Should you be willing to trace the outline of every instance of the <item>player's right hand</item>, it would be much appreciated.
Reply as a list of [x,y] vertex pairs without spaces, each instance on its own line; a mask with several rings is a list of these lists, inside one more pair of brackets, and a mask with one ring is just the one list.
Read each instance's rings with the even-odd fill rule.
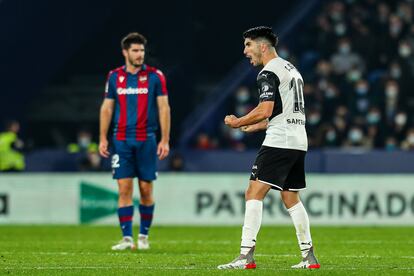
[[99,152],[102,157],[107,158],[110,156],[110,152],[108,150],[108,140],[106,139],[101,139],[99,145]]

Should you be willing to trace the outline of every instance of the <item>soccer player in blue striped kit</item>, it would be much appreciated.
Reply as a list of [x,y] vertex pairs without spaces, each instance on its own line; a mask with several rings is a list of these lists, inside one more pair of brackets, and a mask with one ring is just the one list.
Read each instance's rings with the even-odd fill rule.
[[[133,179],[137,176],[140,193],[140,230],[137,243],[138,249],[149,249],[148,233],[151,225],[154,211],[153,186],[152,182],[157,178],[157,156],[161,160],[167,157],[169,153],[170,119],[170,109],[167,96],[166,79],[161,71],[144,63],[146,41],[145,37],[138,33],[130,33],[121,40],[122,53],[125,59],[125,65],[111,71],[108,76],[105,91],[105,98],[100,109],[100,141],[99,148],[100,154],[104,157],[110,157],[107,135],[112,120],[114,127],[112,164],[113,178],[117,179],[119,192],[118,211],[119,220],[123,238],[120,242],[112,246],[112,250],[136,249],[133,237],[132,225],[134,210],[132,197],[133,191]],[[160,125],[161,138],[157,146],[156,137],[157,126]]]

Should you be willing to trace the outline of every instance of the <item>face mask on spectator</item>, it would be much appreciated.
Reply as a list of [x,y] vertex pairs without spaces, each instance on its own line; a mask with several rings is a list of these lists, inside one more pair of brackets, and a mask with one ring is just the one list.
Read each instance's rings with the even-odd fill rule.
[[368,91],[368,87],[365,85],[358,85],[356,88],[356,90],[357,94],[362,95],[366,95]]
[[359,129],[351,129],[349,133],[349,136],[348,136],[351,141],[351,142],[356,143],[360,142],[362,140],[363,136],[363,134],[361,130]]
[[316,113],[312,113],[314,114],[310,114],[309,118],[307,119],[309,120],[307,120],[310,125],[315,125],[319,123],[320,121],[320,114]]
[[401,57],[405,58],[410,56],[411,54],[411,49],[408,45],[404,44],[399,47],[399,53]]
[[80,137],[79,140],[79,146],[83,148],[87,148],[90,143],[91,143],[91,139],[88,137]]
[[367,118],[367,122],[370,124],[376,124],[380,121],[381,117],[379,113],[375,112],[370,112],[369,114],[368,112]]
[[249,96],[249,92],[243,89],[244,90],[240,90],[237,94],[236,97],[238,102],[243,103],[249,100],[250,94]]
[[336,132],[333,130],[329,130],[326,134],[326,140],[330,142],[332,142],[336,140]]
[[336,24],[334,28],[335,30],[335,32],[337,36],[341,36],[345,34],[346,30],[346,26],[342,23],[338,23],[340,24]]
[[406,124],[407,120],[407,116],[403,113],[400,113],[395,116],[395,124],[399,126],[404,126]]
[[345,44],[341,44],[339,48],[339,52],[343,54],[348,54],[350,51],[350,45],[347,43],[343,43]]
[[396,97],[398,93],[398,89],[393,85],[391,85],[387,87],[385,93],[386,91],[386,96],[389,98],[394,98]]

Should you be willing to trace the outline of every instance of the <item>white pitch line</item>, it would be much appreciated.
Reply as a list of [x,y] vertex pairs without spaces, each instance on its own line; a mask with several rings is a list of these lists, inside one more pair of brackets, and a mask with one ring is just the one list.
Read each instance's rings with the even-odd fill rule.
[[[193,240],[168,240],[166,241],[151,241],[151,243],[156,244],[204,244],[225,245],[240,243],[237,241],[215,241]],[[396,241],[374,240],[368,240],[364,241],[358,240],[346,240],[342,241],[336,241],[337,244],[383,244],[392,245],[392,244],[396,245],[401,244],[414,244],[414,240],[412,241]],[[288,241],[273,241],[266,238],[266,243],[270,245],[280,245],[280,244],[284,245],[297,244],[296,240]],[[91,244],[95,245],[97,243],[95,242],[82,241],[70,242],[66,241],[62,241],[55,244],[87,245]],[[316,244],[331,244],[331,242],[325,242],[321,241]],[[44,244],[39,242],[38,244]]]
[[[42,255],[46,255],[51,256],[55,255],[58,256],[93,256],[103,256],[101,255],[110,256],[126,256],[127,252],[120,253],[106,252],[98,253],[100,252],[52,252],[54,251],[46,252],[35,252],[37,251],[29,252],[26,251],[20,254]],[[410,259],[414,259],[414,256],[391,256],[369,255],[332,255],[326,256],[322,254],[317,255],[321,258],[327,257],[346,258],[367,258],[378,259],[382,258],[386,259],[389,258],[396,259],[394,258]],[[220,256],[227,256],[227,253],[212,253],[208,254],[202,253],[199,254],[195,253],[182,253],[179,255],[195,257],[200,256],[206,257],[207,256],[211,257]],[[300,257],[299,254],[261,254],[259,253],[254,255],[260,257],[280,257],[287,258],[296,257]],[[5,252],[1,252],[1,254],[8,255],[12,255],[21,252],[13,252],[7,251]],[[161,254],[168,255],[166,251],[165,253],[154,253],[153,255],[157,254]],[[140,256],[145,256],[143,255],[137,255]]]
[[[170,267],[142,266],[138,266],[140,265],[132,267],[120,266],[83,266],[68,266],[60,267],[56,266],[28,267],[5,267],[0,269],[5,270],[67,270],[78,269],[109,270],[107,269],[138,270],[148,269],[151,270],[211,270],[219,270],[214,267]],[[393,268],[386,266],[382,266],[368,267],[364,266],[358,267],[344,267],[326,266],[322,266],[320,271],[334,270],[333,271],[341,270],[345,271],[352,270],[370,270],[375,271],[379,270],[383,271],[388,268],[391,271],[397,271],[404,270],[402,271],[410,270],[414,270],[414,267]],[[287,268],[259,267],[259,269],[263,271],[267,270],[278,271],[295,271],[295,269]]]

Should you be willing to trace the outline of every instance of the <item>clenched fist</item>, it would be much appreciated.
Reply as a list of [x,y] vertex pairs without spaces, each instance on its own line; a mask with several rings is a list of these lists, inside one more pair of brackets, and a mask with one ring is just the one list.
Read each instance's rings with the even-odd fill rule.
[[228,126],[233,128],[237,128],[239,127],[238,123],[239,119],[236,116],[232,115],[227,115],[224,119],[224,123]]

